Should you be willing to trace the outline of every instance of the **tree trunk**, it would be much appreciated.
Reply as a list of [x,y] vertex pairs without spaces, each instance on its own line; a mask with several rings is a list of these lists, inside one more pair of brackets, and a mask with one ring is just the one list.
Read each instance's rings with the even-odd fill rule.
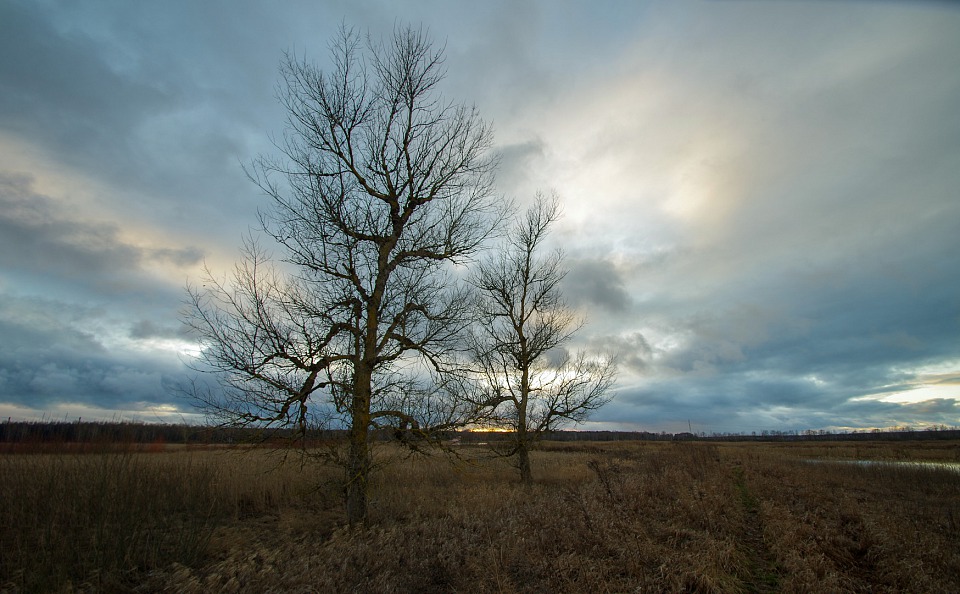
[[346,470],[347,474],[345,494],[347,518],[351,526],[365,522],[367,514],[367,481],[370,463],[370,457],[365,435],[358,435],[367,432],[351,429],[349,456]]
[[372,374],[362,365],[355,375],[352,408],[352,422],[349,435],[349,449],[346,470],[345,498],[348,523],[352,526],[365,522],[367,517],[367,493],[368,479],[371,463],[368,439],[370,420],[371,384]]
[[532,476],[529,455],[529,443],[527,433],[527,410],[529,399],[529,358],[527,348],[527,340],[521,327],[518,332],[522,354],[521,361],[521,373],[520,400],[517,405],[518,421],[517,425],[518,463],[518,469],[520,473],[521,482],[526,485],[532,484]]
[[518,456],[518,467],[520,474],[521,482],[528,485],[532,483],[532,477],[528,445],[525,439],[519,443],[517,454]]

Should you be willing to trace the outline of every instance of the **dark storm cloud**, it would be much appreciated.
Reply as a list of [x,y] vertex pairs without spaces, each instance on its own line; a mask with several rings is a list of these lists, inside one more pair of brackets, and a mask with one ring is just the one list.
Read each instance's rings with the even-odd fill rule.
[[7,270],[17,270],[29,275],[68,278],[91,287],[102,286],[114,291],[119,285],[143,283],[134,275],[144,263],[151,261],[168,261],[180,266],[194,265],[200,261],[202,254],[195,247],[150,249],[131,245],[120,238],[120,229],[114,224],[90,222],[69,218],[79,215],[64,204],[32,191],[32,180],[24,176],[14,176],[0,172],[0,266]]
[[955,425],[960,406],[954,399],[934,399],[918,402],[894,402],[866,399],[854,399],[845,394],[800,378],[777,377],[761,378],[754,373],[726,373],[696,377],[686,376],[653,382],[641,388],[626,387],[619,391],[614,402],[595,414],[592,420],[603,423],[616,423],[628,419],[643,418],[642,426],[657,430],[685,431],[688,420],[696,431],[721,432],[776,430],[800,431],[821,428],[859,428],[888,427],[909,424],[936,424]]
[[[952,204],[941,204],[934,209],[940,216],[910,217],[906,211],[873,241],[860,241],[856,249],[823,251],[815,242],[795,260],[780,260],[780,267],[727,275],[728,281],[712,286],[693,303],[681,293],[676,296],[681,308],[666,306],[667,296],[638,305],[638,319],[678,339],[666,348],[656,349],[645,359],[651,365],[629,367],[640,377],[636,386],[619,392],[616,403],[597,415],[597,420],[637,419],[649,427],[673,423],[672,430],[679,430],[688,417],[702,426],[731,431],[739,426],[761,429],[800,429],[824,427],[868,427],[923,423],[957,425],[955,401],[911,404],[863,399],[915,391],[923,383],[936,385],[936,379],[923,377],[922,368],[956,365],[960,320],[960,278],[951,272],[954,253],[960,253],[960,236],[954,230],[960,214]],[[917,204],[914,213],[931,207]],[[637,281],[646,285],[643,271]],[[862,231],[852,225],[851,235]],[[710,257],[702,265],[715,265]]]
[[156,338],[163,339],[186,340],[189,335],[188,331],[183,325],[175,324],[162,325],[150,320],[139,320],[130,327],[129,333],[129,337],[135,339],[152,339]]
[[632,301],[620,272],[613,263],[602,259],[579,259],[566,261],[568,272],[563,282],[564,294],[573,306],[587,305],[597,307],[611,314],[624,314],[630,308]]
[[[284,46],[238,29],[221,29],[225,15],[240,9],[235,3],[92,4],[8,2],[0,5],[0,53],[6,57],[0,64],[0,137],[21,141],[57,162],[137,197],[117,204],[118,212],[144,217],[142,200],[152,198],[149,217],[200,232],[204,222],[217,217],[235,234],[246,226],[233,223],[231,216],[254,216],[256,194],[240,167],[262,148],[268,148],[267,131],[279,117],[273,93],[277,61]],[[277,22],[264,14],[256,26],[270,30]],[[267,13],[262,6],[250,8],[253,13]]]
[[[506,187],[523,188],[525,192],[534,194],[538,191],[545,191],[547,188],[532,188],[528,187],[534,172],[542,168],[545,146],[541,139],[531,139],[524,142],[503,146],[498,149],[499,165],[497,172],[498,183]],[[522,196],[523,201],[531,200],[533,196]]]
[[602,412],[596,419],[617,420],[618,413],[654,425],[689,417],[703,425],[736,429],[731,417],[733,410],[744,417],[737,422],[767,429],[801,429],[821,427],[828,415],[834,426],[887,426],[904,422],[897,415],[911,414],[914,423],[924,409],[931,412],[930,420],[949,425],[956,424],[955,408],[930,409],[862,398],[868,396],[885,396],[918,388],[921,377],[908,368],[941,362],[944,350],[907,356],[864,341],[851,344],[850,329],[832,332],[820,331],[800,339],[771,340],[758,346],[737,348],[734,356],[722,356],[729,346],[712,344],[694,337],[694,346],[678,350],[657,361],[656,374],[651,374],[650,368],[638,368],[642,380],[639,386],[624,389],[617,397],[618,406]]
[[[185,368],[173,352],[152,350],[146,342],[152,339],[180,339],[175,315],[183,291],[145,270],[157,263],[182,267],[198,263],[201,253],[194,247],[149,248],[130,244],[121,237],[122,229],[117,224],[84,220],[83,215],[67,203],[35,192],[28,177],[0,173],[0,368],[0,402],[41,413],[65,406],[78,405],[112,411],[129,411],[178,400],[170,388],[183,380]],[[132,316],[146,316],[132,326],[123,341],[123,327]]]
[[168,93],[157,86],[122,75],[108,66],[101,55],[103,48],[81,33],[63,33],[53,26],[42,3],[13,1],[0,4],[0,53],[6,58],[0,62],[0,127],[59,149],[62,154],[102,166],[101,159],[112,160],[122,157],[121,151],[143,113],[169,108],[172,99]]
[[[956,338],[960,333],[960,310],[956,298],[958,287],[948,282],[946,287],[934,278],[917,286],[872,280],[868,270],[839,286],[817,291],[797,285],[778,288],[782,308],[777,314],[759,315],[754,327],[744,309],[725,310],[719,306],[710,318],[700,316],[685,326],[675,328],[675,334],[686,337],[682,346],[655,353],[655,367],[632,367],[643,378],[639,387],[622,391],[617,398],[622,414],[654,424],[689,417],[702,424],[735,430],[730,417],[732,410],[744,416],[738,422],[769,429],[822,427],[827,418],[835,426],[886,426],[906,422],[917,423],[925,409],[931,412],[928,420],[955,426],[955,408],[933,409],[862,399],[867,396],[880,397],[913,390],[923,378],[914,370],[955,361]],[[597,418],[616,419],[615,409],[602,412]]]
[[604,353],[615,358],[619,367],[633,373],[640,374],[649,370],[653,358],[657,353],[641,332],[633,332],[625,335],[603,335],[591,337],[587,342],[587,347],[590,352]]
[[90,331],[81,330],[77,326],[105,316],[105,312],[66,303],[32,298],[20,298],[7,295],[0,302],[0,334],[3,338],[3,347],[0,351],[0,390],[4,402],[42,411],[62,403],[81,403],[107,409],[124,410],[147,403],[166,403],[176,399],[170,388],[184,373],[176,359],[165,361],[134,353],[120,353],[110,350]]

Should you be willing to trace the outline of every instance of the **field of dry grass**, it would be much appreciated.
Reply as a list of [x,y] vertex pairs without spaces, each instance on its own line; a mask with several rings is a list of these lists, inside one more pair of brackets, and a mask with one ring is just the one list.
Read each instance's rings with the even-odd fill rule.
[[372,488],[370,524],[352,531],[344,526],[335,468],[306,466],[302,471],[296,457],[279,466],[276,454],[261,450],[210,450],[167,447],[151,452],[5,454],[0,463],[0,592],[108,591],[187,592],[960,592],[960,473],[944,469],[843,463],[855,459],[960,462],[960,444],[953,442],[865,443],[716,443],[620,442],[547,444],[533,456],[535,485],[523,487],[506,461],[482,458],[482,449],[462,448],[460,461],[444,457],[405,457],[389,447],[378,452],[383,465]]

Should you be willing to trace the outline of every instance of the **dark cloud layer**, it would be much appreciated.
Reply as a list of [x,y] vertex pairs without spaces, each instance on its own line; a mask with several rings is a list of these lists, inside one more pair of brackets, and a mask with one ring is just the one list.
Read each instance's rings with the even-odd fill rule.
[[120,411],[128,411],[132,408],[169,403],[174,398],[171,389],[183,378],[184,370],[175,359],[166,361],[134,352],[119,352],[104,345],[92,331],[84,331],[76,326],[104,317],[104,312],[60,302],[6,296],[0,303],[0,334],[4,341],[0,354],[0,390],[6,403],[35,410],[50,411],[60,404],[80,402]]
[[101,272],[115,267],[128,269],[134,266],[139,258],[135,251],[118,241],[118,228],[108,225],[86,224],[62,219],[58,208],[50,199],[32,192],[29,178],[0,178],[0,227],[2,242],[3,265],[7,267],[22,267],[31,271],[41,267],[52,268],[55,274],[72,273],[83,274]]
[[632,301],[624,282],[614,264],[604,260],[567,260],[568,271],[563,287],[570,304],[574,306],[592,306],[600,308],[610,314],[625,314],[630,308]]
[[34,192],[29,177],[12,176],[0,171],[0,265],[7,271],[33,276],[68,279],[73,283],[86,286],[91,290],[112,293],[121,290],[132,290],[145,281],[137,276],[143,264],[153,261],[170,262],[179,266],[195,266],[202,258],[200,251],[194,247],[154,249],[139,247],[126,242],[120,236],[121,229],[115,224],[85,221],[69,208],[69,204],[60,204],[48,197]]

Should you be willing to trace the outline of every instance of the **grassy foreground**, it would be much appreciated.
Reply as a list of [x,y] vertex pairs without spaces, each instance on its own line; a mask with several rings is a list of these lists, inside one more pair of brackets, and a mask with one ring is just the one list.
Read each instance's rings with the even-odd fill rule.
[[442,456],[407,458],[389,447],[378,452],[382,465],[372,489],[371,523],[355,531],[344,527],[335,468],[301,467],[294,457],[279,466],[277,454],[262,450],[159,448],[144,452],[0,454],[0,592],[108,591],[175,592],[960,592],[960,473],[946,469],[842,463],[856,459],[960,462],[960,444],[951,441],[896,443],[686,443],[657,442],[544,444],[533,456],[535,484],[525,489],[505,461],[480,459],[484,450],[463,447],[458,463]]

